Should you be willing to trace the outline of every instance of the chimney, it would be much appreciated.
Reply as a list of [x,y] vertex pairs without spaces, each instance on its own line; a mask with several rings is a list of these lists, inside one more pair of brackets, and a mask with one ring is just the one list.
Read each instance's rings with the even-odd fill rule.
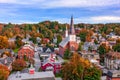
[[35,69],[31,63],[31,65],[29,69],[29,74],[34,74],[35,73]]

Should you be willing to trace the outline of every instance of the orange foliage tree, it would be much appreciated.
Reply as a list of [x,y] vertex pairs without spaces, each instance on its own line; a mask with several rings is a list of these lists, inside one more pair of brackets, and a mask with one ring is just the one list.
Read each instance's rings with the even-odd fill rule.
[[4,57],[2,56],[5,55],[9,57],[11,57],[12,56],[10,52],[6,51],[0,56]]
[[10,72],[9,70],[6,66],[2,65],[0,65],[0,80],[7,80],[8,77]]
[[89,42],[91,42],[91,37],[89,33],[86,37],[86,41]]
[[7,48],[8,48],[8,38],[5,36],[0,36],[0,49]]
[[82,73],[83,75],[84,69],[85,69],[91,66],[90,62],[87,60],[79,56],[79,54],[75,53],[74,54],[68,63],[64,63],[66,64],[62,66],[62,68],[63,80],[78,80],[82,78]]
[[[91,73],[89,76],[91,78],[94,80],[95,80],[95,78],[98,80],[100,80],[100,75],[101,77],[100,72],[94,65],[93,65],[89,62],[90,61],[81,57],[80,56],[79,54],[75,53],[74,53],[69,62],[65,63],[62,67],[62,72],[63,80],[83,80],[89,77],[86,77],[89,75],[84,74],[87,73]],[[96,68],[96,72],[94,72],[94,71]],[[91,68],[94,67],[95,69]],[[88,71],[91,70],[91,72]],[[88,80],[90,80],[89,78]]]

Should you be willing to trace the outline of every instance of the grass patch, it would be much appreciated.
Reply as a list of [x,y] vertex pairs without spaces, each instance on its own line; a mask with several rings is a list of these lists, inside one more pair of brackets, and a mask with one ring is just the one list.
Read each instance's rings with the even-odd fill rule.
[[15,54],[16,53],[17,53],[19,49],[20,48],[17,48],[13,50]]
[[68,62],[70,60],[68,59],[64,59],[64,62]]
[[55,77],[60,78],[58,77],[62,77],[62,76],[61,72],[58,73],[57,74],[56,72]]

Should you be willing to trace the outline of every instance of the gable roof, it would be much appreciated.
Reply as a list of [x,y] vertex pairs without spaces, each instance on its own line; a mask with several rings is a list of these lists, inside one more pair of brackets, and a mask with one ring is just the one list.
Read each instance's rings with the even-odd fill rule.
[[106,58],[107,57],[111,59],[120,59],[120,52],[110,52],[106,54]]
[[45,47],[44,49],[43,47],[43,52],[45,52],[49,53],[50,52],[54,52],[54,48],[52,47]]
[[[8,66],[13,62],[13,58],[12,57],[9,57],[5,58],[0,58],[0,63],[4,65]],[[6,64],[6,62],[7,62],[7,63]]]
[[63,40],[62,41],[59,45],[59,46],[64,47],[66,46],[69,41],[69,37],[67,37]]
[[26,44],[19,49],[19,50],[24,49],[30,48],[29,49],[34,51],[35,48],[33,48],[35,47],[29,44]]
[[12,49],[0,49],[0,56],[3,52],[7,51],[11,53],[11,54],[15,54],[14,53]]

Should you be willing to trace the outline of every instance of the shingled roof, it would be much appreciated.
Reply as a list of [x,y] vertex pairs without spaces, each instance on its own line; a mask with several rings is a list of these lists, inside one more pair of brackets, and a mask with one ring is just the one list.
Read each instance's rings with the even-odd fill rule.
[[120,52],[110,52],[106,54],[106,58],[107,57],[111,59],[120,59]]

